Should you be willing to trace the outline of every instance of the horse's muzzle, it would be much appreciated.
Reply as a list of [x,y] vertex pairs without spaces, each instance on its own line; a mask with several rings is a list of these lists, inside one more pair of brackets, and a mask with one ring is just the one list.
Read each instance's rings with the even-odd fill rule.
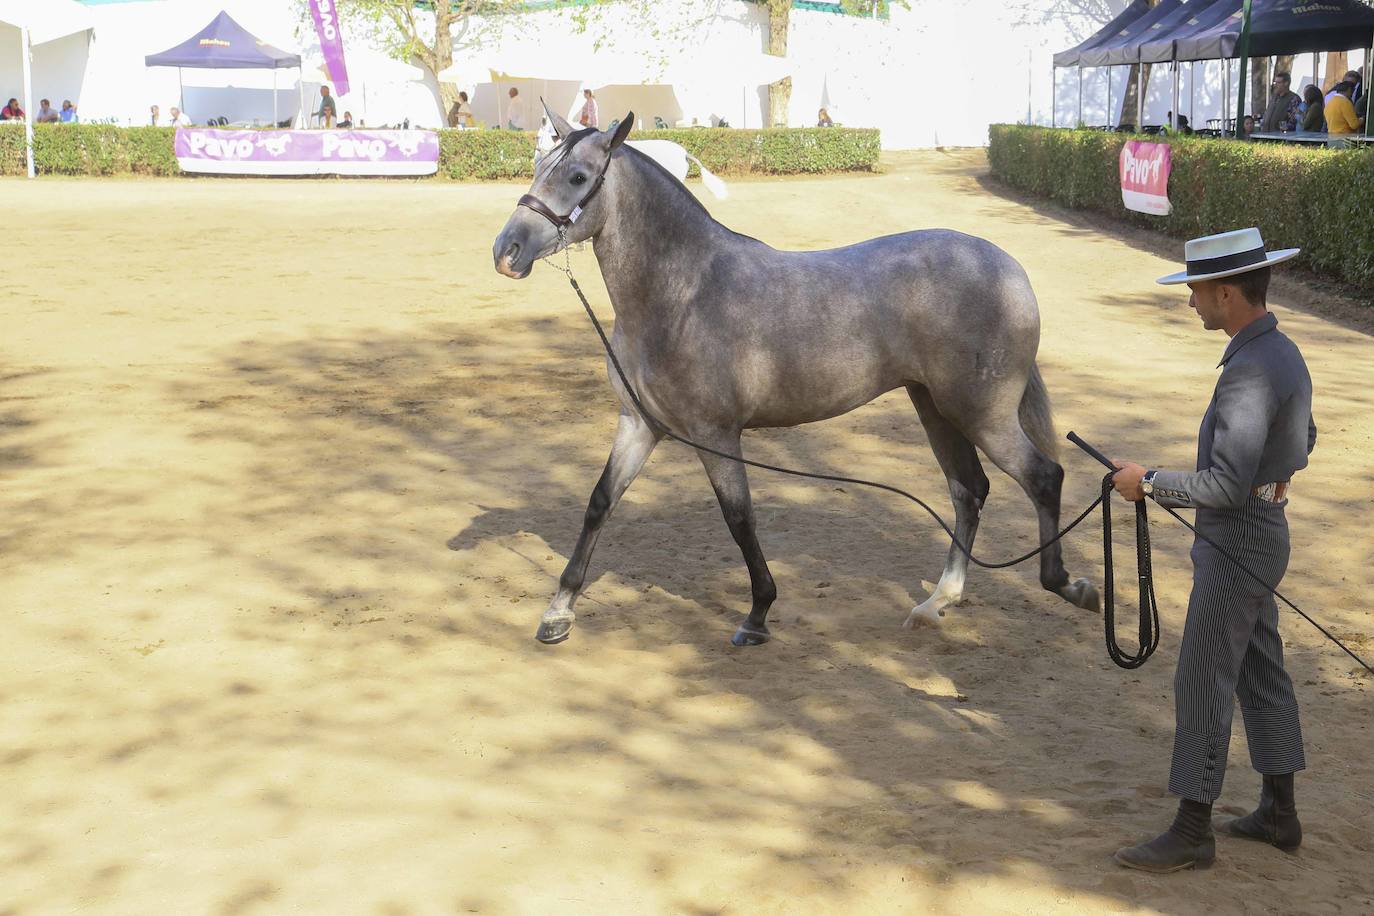
[[493,246],[494,265],[497,272],[512,279],[525,279],[531,272],[536,252],[532,250],[528,234],[517,227],[508,227],[501,232]]

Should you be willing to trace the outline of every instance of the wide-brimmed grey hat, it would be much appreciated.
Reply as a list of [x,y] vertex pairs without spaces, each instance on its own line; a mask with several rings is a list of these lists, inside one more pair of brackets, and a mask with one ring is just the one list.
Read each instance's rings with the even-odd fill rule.
[[1244,229],[1188,240],[1185,245],[1186,270],[1159,278],[1158,284],[1177,284],[1223,278],[1284,262],[1298,255],[1302,249],[1295,248],[1266,252],[1260,232],[1256,227]]

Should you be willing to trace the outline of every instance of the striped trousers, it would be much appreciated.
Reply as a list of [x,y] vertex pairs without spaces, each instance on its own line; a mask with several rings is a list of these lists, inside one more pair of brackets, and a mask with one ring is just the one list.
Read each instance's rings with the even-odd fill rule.
[[[1219,797],[1226,768],[1235,696],[1240,701],[1252,766],[1262,774],[1281,775],[1305,768],[1297,704],[1290,677],[1284,669],[1282,643],[1277,627],[1277,607],[1272,593],[1199,538],[1192,547],[1194,578],[1174,685],[1176,726],[1169,784],[1171,794],[1207,804]],[[1276,504],[1253,496],[1238,510],[1197,509],[1196,526],[1271,585],[1276,588],[1286,572],[1290,548],[1284,501]]]

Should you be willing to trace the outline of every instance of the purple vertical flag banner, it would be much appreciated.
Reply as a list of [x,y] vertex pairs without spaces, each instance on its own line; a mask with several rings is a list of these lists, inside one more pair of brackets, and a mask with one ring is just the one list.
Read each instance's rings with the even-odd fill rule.
[[338,95],[346,95],[349,91],[349,81],[345,62],[342,35],[334,0],[310,0],[310,5],[326,66]]

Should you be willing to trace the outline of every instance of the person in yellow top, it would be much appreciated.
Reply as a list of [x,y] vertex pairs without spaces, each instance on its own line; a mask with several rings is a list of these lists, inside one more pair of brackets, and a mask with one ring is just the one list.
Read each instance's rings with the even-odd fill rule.
[[1354,89],[1353,82],[1343,81],[1334,86],[1334,93],[1325,105],[1325,115],[1328,133],[1332,136],[1348,135],[1358,133],[1362,128],[1361,119],[1357,117],[1351,97]]

